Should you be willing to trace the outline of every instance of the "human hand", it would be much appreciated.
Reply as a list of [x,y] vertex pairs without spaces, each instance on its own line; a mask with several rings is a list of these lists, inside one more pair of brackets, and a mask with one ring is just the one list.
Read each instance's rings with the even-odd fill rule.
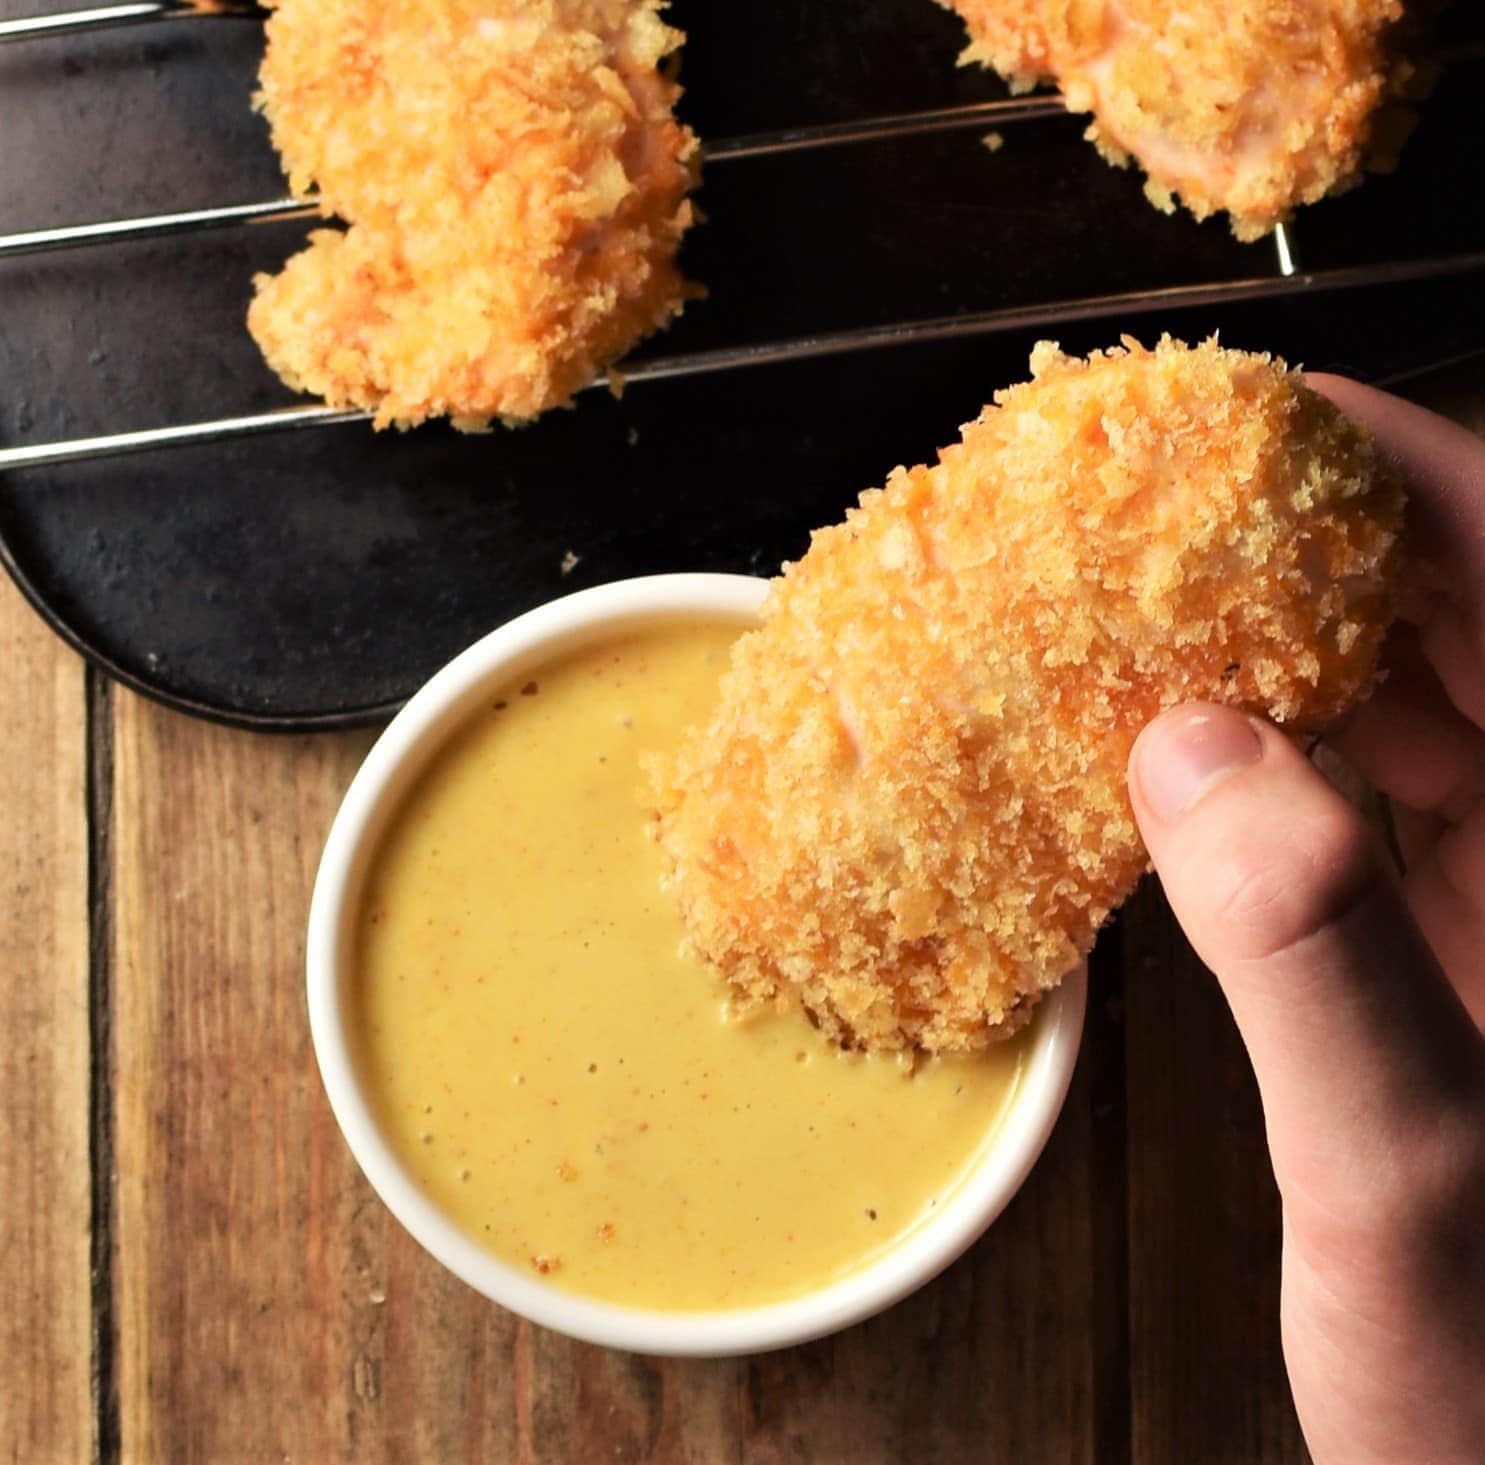
[[1353,382],[1316,375],[1307,381],[1373,430],[1408,482],[1410,547],[1444,574],[1410,590],[1388,653],[1389,679],[1329,740],[1391,799],[1406,872],[1401,876],[1367,824],[1281,732],[1226,708],[1190,705],[1161,715],[1141,734],[1130,759],[1130,791],[1139,825],[1170,902],[1196,951],[1218,976],[1255,1067],[1283,1209],[1282,1334],[1288,1373],[1306,1439],[1317,1463],[1485,1461],[1485,742],[1485,443],[1435,415]]

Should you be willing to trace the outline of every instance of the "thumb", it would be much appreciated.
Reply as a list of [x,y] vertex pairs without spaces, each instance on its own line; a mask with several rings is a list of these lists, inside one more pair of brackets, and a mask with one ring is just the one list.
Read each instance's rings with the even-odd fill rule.
[[1382,846],[1364,821],[1277,728],[1228,708],[1197,703],[1167,711],[1143,730],[1130,756],[1130,793],[1140,829],[1174,911],[1198,954],[1217,975],[1245,1041],[1262,1091],[1276,1166],[1333,1159],[1339,1125],[1366,1147],[1391,1152],[1402,1134],[1446,1097],[1478,1082],[1478,1035],[1411,917]]

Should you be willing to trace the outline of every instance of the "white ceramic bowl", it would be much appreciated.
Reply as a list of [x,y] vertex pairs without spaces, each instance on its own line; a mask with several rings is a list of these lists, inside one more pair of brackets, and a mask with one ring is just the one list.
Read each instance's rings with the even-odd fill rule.
[[409,702],[372,748],[337,812],[318,871],[310,916],[307,950],[308,1001],[314,1047],[332,1109],[356,1159],[385,1204],[423,1247],[475,1290],[540,1324],[591,1342],[648,1353],[707,1356],[759,1351],[804,1341],[848,1326],[889,1306],[933,1277],[975,1241],[1022,1184],[1049,1136],[1063,1102],[1079,1046],[1085,1007],[1085,975],[1078,971],[1044,1001],[1020,1083],[1008,1112],[975,1168],[929,1220],[861,1271],[806,1295],[759,1307],[715,1312],[663,1312],[618,1306],[569,1293],[501,1261],[457,1227],[416,1185],[377,1126],[351,1057],[346,1008],[354,916],[370,858],[398,803],[443,741],[494,690],[593,639],[670,620],[730,618],[745,626],[754,620],[767,590],[764,580],[724,574],[678,574],[621,581],[580,592],[533,610],[487,635],[439,671]]

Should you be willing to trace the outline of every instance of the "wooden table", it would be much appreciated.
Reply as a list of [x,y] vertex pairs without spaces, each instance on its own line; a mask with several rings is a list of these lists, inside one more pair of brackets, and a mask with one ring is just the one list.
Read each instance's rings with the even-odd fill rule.
[[[333,1123],[313,1065],[302,992],[303,925],[322,836],[371,735],[265,738],[190,721],[112,686],[55,641],[7,584],[0,588],[0,705],[7,709],[0,773],[0,902],[0,1455],[17,1465],[80,1461],[770,1461],[1281,1462],[1306,1458],[1285,1381],[1277,1325],[1279,1214],[1255,1087],[1227,1010],[1149,882],[1096,948],[1086,1042],[1064,1115],[1032,1179],[982,1243],[936,1282],[885,1315],[834,1338],[775,1355],[713,1362],[667,1362],[580,1345],[511,1317],[460,1285],[402,1234],[361,1178]],[[1476,372],[1432,392],[1485,427],[1485,378]]]

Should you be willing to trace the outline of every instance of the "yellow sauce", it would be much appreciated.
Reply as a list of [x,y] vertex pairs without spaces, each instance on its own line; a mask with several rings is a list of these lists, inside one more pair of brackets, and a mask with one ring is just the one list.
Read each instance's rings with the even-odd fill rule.
[[670,749],[684,727],[708,712],[736,625],[665,626],[583,650],[500,693],[437,755],[395,818],[370,874],[357,925],[358,1062],[391,1145],[432,1200],[496,1255],[576,1292],[629,1305],[678,1310],[750,1306],[805,1292],[859,1268],[934,1213],[990,1138],[1016,1086],[1026,1035],[972,1060],[925,1062],[912,1075],[894,1058],[841,1054],[795,1013],[729,1019],[716,977],[680,952],[681,920],[660,886],[660,856],[648,832],[641,754]]

